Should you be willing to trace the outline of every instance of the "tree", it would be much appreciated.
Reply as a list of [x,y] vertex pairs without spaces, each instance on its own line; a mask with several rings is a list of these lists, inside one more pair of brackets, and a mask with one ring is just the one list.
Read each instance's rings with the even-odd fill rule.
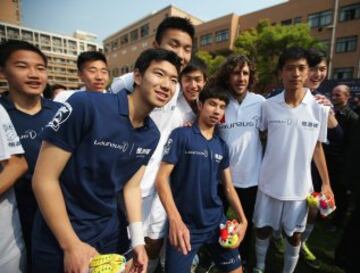
[[241,33],[236,39],[234,52],[237,53],[247,55],[255,62],[259,80],[256,86],[256,90],[262,93],[269,91],[269,87],[277,84],[278,79],[276,75],[276,68],[278,57],[283,50],[288,47],[297,46],[305,48],[315,47],[316,48],[324,49],[324,45],[318,40],[311,36],[309,27],[307,24],[285,25],[276,24],[272,26],[269,20],[263,20],[258,23],[257,27]]
[[214,73],[225,60],[225,57],[221,55],[214,56],[209,53],[210,52],[202,51],[198,51],[196,54],[197,57],[205,62],[208,68],[208,72],[210,76]]

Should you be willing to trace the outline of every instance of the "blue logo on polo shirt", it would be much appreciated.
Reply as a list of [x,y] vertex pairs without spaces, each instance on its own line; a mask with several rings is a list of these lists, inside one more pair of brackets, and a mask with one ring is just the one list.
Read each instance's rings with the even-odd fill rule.
[[60,125],[66,121],[70,116],[72,112],[72,107],[69,103],[65,102],[63,106],[60,107],[52,120],[47,126],[52,128],[54,131],[58,131],[60,127]]

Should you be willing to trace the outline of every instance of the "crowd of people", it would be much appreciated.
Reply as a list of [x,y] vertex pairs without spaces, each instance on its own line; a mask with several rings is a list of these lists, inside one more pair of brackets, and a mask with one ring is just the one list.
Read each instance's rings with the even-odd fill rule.
[[[9,90],[0,96],[0,213],[0,273],[87,273],[92,259],[99,254],[118,253],[127,258],[126,272],[151,273],[160,270],[170,273],[194,272],[198,259],[198,252],[204,249],[220,272],[265,272],[267,252],[271,242],[283,256],[283,273],[294,272],[300,256],[311,268],[320,268],[320,263],[307,241],[319,216],[319,210],[308,206],[306,199],[313,192],[321,192],[328,200],[335,200],[337,208],[327,225],[328,232],[345,230],[335,252],[335,263],[349,272],[356,272],[357,253],[350,248],[360,242],[358,234],[359,220],[357,161],[360,154],[358,114],[349,107],[350,89],[345,85],[336,85],[328,98],[316,91],[327,76],[327,57],[321,50],[290,47],[281,52],[276,70],[283,87],[282,91],[273,93],[266,98],[254,90],[257,79],[255,65],[250,56],[230,55],[211,78],[204,63],[192,55],[195,30],[189,19],[168,16],[158,26],[152,48],[142,52],[135,62],[133,71],[110,81],[106,57],[101,52],[87,51],[80,54],[77,61],[78,75],[85,86],[79,90],[66,90],[65,86],[47,84],[47,58],[36,46],[23,41],[8,40],[0,44],[0,73],[8,82]],[[219,244],[219,225],[226,223],[228,217],[237,220],[234,231],[239,239],[234,248],[225,248]],[[255,254],[255,264],[250,263],[253,250]],[[349,207],[354,207],[352,213],[348,218]]]

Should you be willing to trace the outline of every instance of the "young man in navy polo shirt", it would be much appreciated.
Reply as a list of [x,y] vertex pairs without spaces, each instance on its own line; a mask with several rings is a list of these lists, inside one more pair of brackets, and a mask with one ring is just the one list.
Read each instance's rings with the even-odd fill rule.
[[125,89],[117,94],[104,94],[93,92],[80,92],[72,96],[58,112],[45,130],[43,144],[34,175],[34,190],[42,215],[37,214],[34,225],[33,242],[34,272],[86,272],[91,258],[100,253],[111,253],[115,252],[128,256],[130,248],[126,231],[127,222],[125,217],[118,217],[118,208],[117,197],[122,195],[125,208],[121,213],[127,216],[134,255],[133,269],[137,272],[146,272],[147,264],[147,257],[144,247],[141,218],[141,200],[140,183],[145,167],[157,144],[160,136],[159,130],[148,115],[154,107],[160,107],[167,103],[174,94],[180,67],[180,60],[173,52],[159,49],[151,49],[143,52],[136,61],[134,74],[135,88],[134,93],[128,94]]
[[24,238],[25,243],[28,256],[28,273],[31,269],[31,235],[34,216],[38,207],[31,186],[31,181],[41,144],[41,139],[40,135],[43,129],[57,111],[61,104],[42,98],[42,94],[47,82],[47,58],[38,48],[33,45],[23,41],[10,40],[0,45],[0,71],[9,84],[9,91],[0,98],[0,102],[7,111],[17,132],[24,150],[27,163],[29,167],[27,172],[20,179],[15,185],[15,191]]
[[229,101],[228,97],[222,89],[205,87],[199,98],[199,112],[198,121],[191,127],[176,128],[171,134],[164,149],[164,156],[157,176],[156,183],[160,198],[168,215],[169,223],[169,238],[166,249],[166,257],[165,272],[178,273],[190,272],[192,260],[200,247],[206,244],[211,246],[214,261],[221,272],[242,272],[240,256],[237,249],[225,249],[218,244],[219,232],[219,225],[226,222],[223,205],[217,188],[221,182],[227,199],[241,221],[237,227],[237,231],[241,242],[245,233],[247,222],[239,199],[232,183],[229,165],[229,158],[228,149],[225,143],[218,135],[214,133],[215,127],[223,117],[225,108]]
[[[158,256],[163,244],[163,239],[166,234],[166,214],[157,194],[155,190],[155,180],[162,156],[163,148],[172,130],[178,126],[176,120],[179,115],[177,111],[178,97],[180,93],[180,84],[178,84],[174,96],[167,104],[160,108],[156,108],[149,114],[161,132],[161,137],[158,146],[149,162],[147,169],[141,182],[143,205],[143,212],[144,232],[147,252],[149,256],[149,273],[153,273],[156,269],[158,262]],[[176,53],[181,58],[181,71],[188,64],[191,58],[195,30],[193,25],[189,19],[175,16],[169,16],[162,21],[157,28],[153,45],[154,48],[162,48]],[[130,91],[133,90],[133,73],[132,72],[114,79],[109,92],[116,93],[125,88]]]

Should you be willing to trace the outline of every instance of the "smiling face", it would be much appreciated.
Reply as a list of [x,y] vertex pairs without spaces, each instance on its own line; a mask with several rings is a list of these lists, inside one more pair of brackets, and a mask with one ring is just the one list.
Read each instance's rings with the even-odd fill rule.
[[181,84],[183,92],[185,99],[189,102],[193,102],[197,100],[201,91],[206,83],[204,74],[199,70],[194,70],[181,76]]
[[1,74],[8,82],[10,90],[8,91],[27,96],[40,96],[44,90],[48,79],[47,73],[47,69],[44,61],[42,57],[38,54],[32,51],[26,50],[19,50],[12,53],[6,62],[4,67],[1,68]]
[[104,62],[100,60],[95,60],[97,61],[87,61],[82,67],[78,74],[80,79],[84,82],[87,91],[92,91],[101,92],[105,90],[109,80],[109,73],[107,67],[107,66]]
[[189,34],[180,30],[176,29],[167,29],[163,35],[160,43],[154,42],[154,48],[160,48],[165,49],[174,52],[181,60],[181,71],[188,64],[191,58],[192,50],[192,40]]
[[307,81],[306,82],[305,86],[309,88],[310,90],[314,90],[318,89],[321,83],[326,79],[327,73],[327,64],[326,60],[322,60],[319,64],[315,66],[310,68],[309,72],[309,76]]
[[140,92],[145,101],[152,107],[161,107],[165,105],[171,99],[175,92],[178,81],[178,73],[176,67],[168,61],[152,61],[151,63],[144,73],[142,74],[137,70],[134,71],[134,80],[136,85],[140,90]]
[[240,64],[236,66],[229,76],[229,85],[231,89],[233,96],[237,99],[241,99],[245,95],[249,85],[250,75],[250,70],[249,65],[245,63],[245,64],[241,66]]

